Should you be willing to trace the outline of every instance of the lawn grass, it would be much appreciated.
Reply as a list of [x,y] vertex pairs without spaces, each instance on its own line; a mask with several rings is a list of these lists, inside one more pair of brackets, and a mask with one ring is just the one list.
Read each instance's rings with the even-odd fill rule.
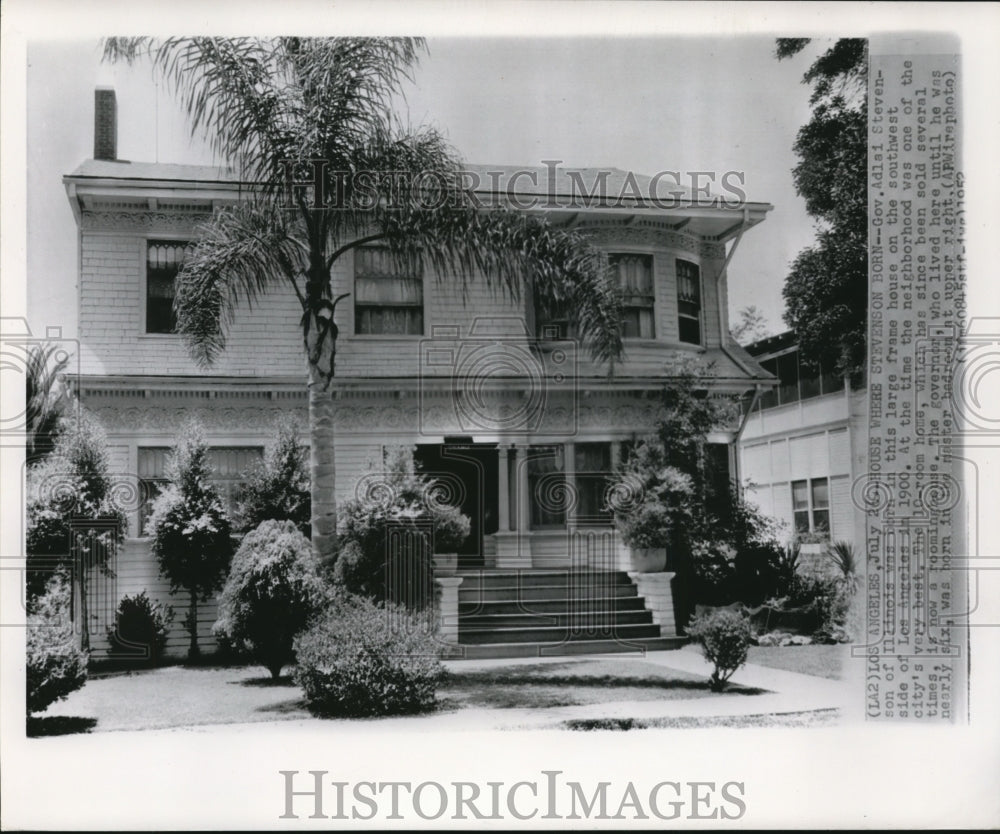
[[813,644],[802,646],[772,646],[768,647],[750,646],[747,663],[835,680],[842,679],[844,660],[850,650],[848,645],[832,645]]
[[[641,661],[599,660],[588,659],[484,669],[454,667],[439,693],[440,700],[451,709],[472,706],[492,708],[546,708],[629,701],[654,701],[719,697],[710,691],[706,678]],[[730,684],[725,694],[740,695],[762,694],[764,690]]]

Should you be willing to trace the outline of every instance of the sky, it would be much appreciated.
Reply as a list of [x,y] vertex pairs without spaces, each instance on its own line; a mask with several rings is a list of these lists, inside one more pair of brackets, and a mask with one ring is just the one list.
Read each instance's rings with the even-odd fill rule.
[[[466,160],[476,163],[536,165],[554,158],[572,167],[611,166],[651,175],[659,171],[743,172],[748,199],[775,205],[767,220],[746,234],[729,268],[731,318],[746,304],[760,307],[772,332],[783,330],[781,289],[791,261],[813,238],[813,224],[792,185],[793,144],[797,130],[809,118],[808,87],[800,82],[812,52],[779,63],[774,57],[774,37],[514,38],[430,38],[400,111],[410,123],[436,125]],[[65,291],[76,282],[76,227],[61,178],[93,154],[93,89],[99,85],[114,85],[118,97],[119,159],[200,164],[220,163],[199,138],[193,140],[183,111],[146,64],[110,66],[101,62],[98,41],[29,42],[27,82],[28,312],[34,333],[57,324],[68,338],[76,335],[75,293]]]

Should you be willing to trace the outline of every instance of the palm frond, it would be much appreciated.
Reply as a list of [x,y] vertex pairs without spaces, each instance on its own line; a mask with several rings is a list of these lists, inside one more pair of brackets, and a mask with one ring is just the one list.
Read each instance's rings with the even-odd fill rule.
[[59,355],[60,349],[55,345],[34,344],[29,347],[25,364],[25,403],[26,451],[29,457],[36,457],[47,453],[54,448],[54,439],[69,395],[62,386],[60,376],[65,370],[69,361],[69,355]]
[[852,543],[845,541],[837,541],[830,545],[827,550],[829,556],[845,578],[848,578],[858,573],[858,561],[854,547]]
[[267,204],[247,201],[218,211],[200,228],[201,236],[178,276],[174,307],[177,317],[177,327],[193,357],[203,366],[210,364],[225,348],[227,331],[241,305],[252,307],[269,289],[283,280],[289,282],[303,304],[305,289],[300,283],[306,268],[306,256],[287,223],[287,217]]

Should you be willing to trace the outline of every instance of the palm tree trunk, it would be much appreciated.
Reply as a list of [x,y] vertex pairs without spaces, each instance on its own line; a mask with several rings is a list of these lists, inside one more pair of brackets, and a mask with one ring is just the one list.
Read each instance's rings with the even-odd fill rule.
[[331,569],[337,555],[335,452],[334,446],[335,438],[333,396],[319,370],[310,365],[309,374],[309,412],[311,496],[311,535],[313,550],[321,566]]

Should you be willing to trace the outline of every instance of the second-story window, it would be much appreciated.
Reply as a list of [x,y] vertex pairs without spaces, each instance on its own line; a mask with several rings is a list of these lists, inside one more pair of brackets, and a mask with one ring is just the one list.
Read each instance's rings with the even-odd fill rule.
[[677,286],[679,338],[681,342],[699,345],[702,343],[701,324],[701,289],[700,270],[698,265],[682,259],[677,259],[676,264]]
[[146,315],[145,332],[153,334],[167,334],[176,332],[176,317],[173,307],[174,298],[176,293],[176,279],[182,267],[189,243],[181,241],[161,241],[149,240],[147,244],[146,285]]
[[366,247],[355,250],[355,293],[354,298],[355,320],[355,333],[362,335],[423,335],[424,329],[423,277],[417,263],[399,259],[382,247]]
[[612,269],[617,272],[619,282],[623,295],[623,306],[624,338],[655,338],[653,260],[652,255],[609,253],[609,263]]

